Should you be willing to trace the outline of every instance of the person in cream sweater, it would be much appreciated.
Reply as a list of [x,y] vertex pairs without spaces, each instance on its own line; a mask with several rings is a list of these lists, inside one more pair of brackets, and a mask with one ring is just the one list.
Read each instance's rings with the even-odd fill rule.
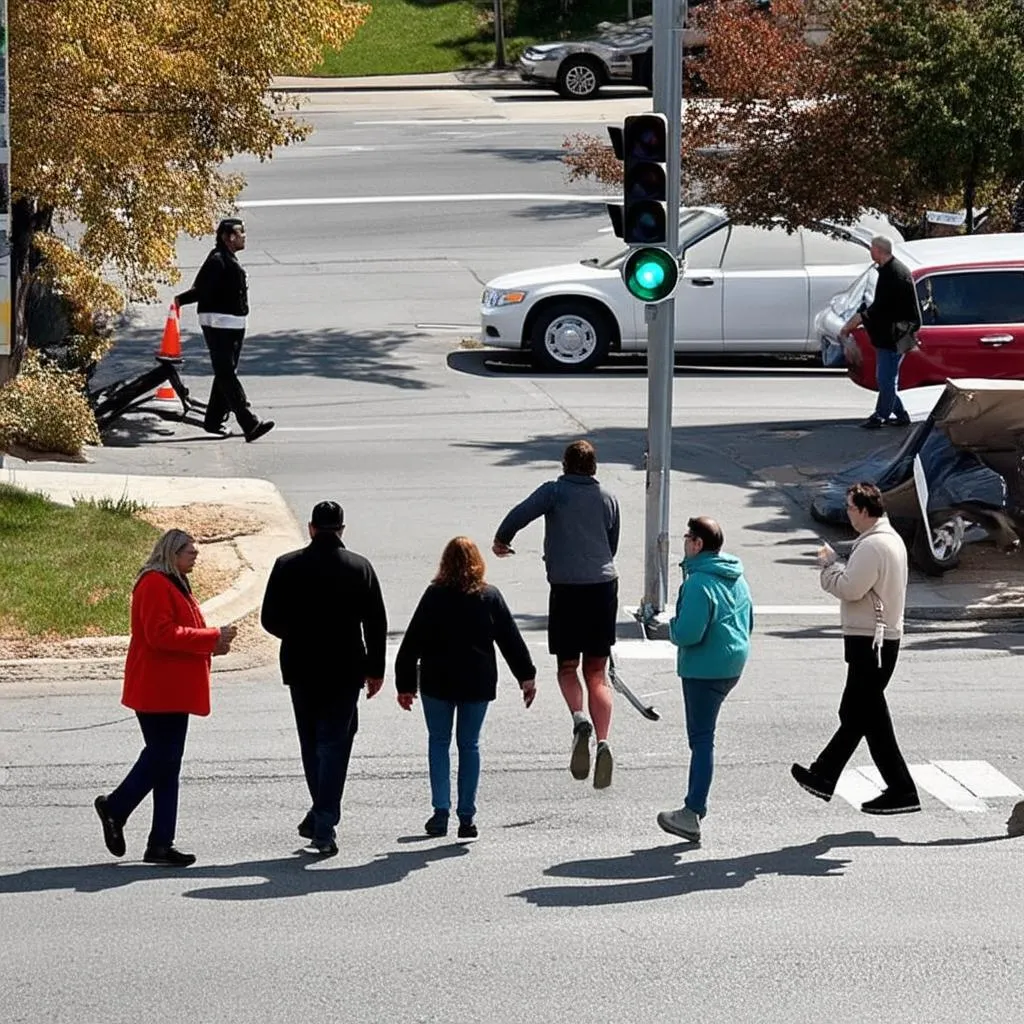
[[847,514],[858,535],[845,564],[827,544],[819,552],[822,588],[840,600],[847,678],[839,709],[839,728],[809,769],[795,763],[790,772],[801,787],[828,802],[843,770],[863,738],[887,788],[880,796],[863,804],[860,810],[870,814],[899,814],[921,810],[916,787],[897,742],[884,693],[897,664],[902,635],[908,571],[905,543],[889,523],[879,488],[869,483],[857,483],[847,491]]

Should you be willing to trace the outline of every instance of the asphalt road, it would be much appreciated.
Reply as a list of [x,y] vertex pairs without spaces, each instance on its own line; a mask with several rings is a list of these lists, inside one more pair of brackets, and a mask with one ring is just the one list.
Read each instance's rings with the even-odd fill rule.
[[[304,795],[287,699],[272,669],[216,678],[213,716],[192,724],[178,843],[201,857],[194,869],[175,875],[140,864],[146,807],[131,825],[126,863],[109,864],[90,803],[117,780],[137,751],[136,726],[118,702],[117,682],[6,687],[0,694],[0,912],[5,1022],[133,1022],[151,1017],[231,1024],[254,1021],[504,1021],[917,1022],[1012,1021],[1024,1016],[1019,966],[1024,958],[1019,842],[1000,840],[1013,797],[923,792],[923,814],[870,820],[843,798],[825,807],[790,782],[789,763],[811,758],[832,730],[844,666],[811,561],[817,533],[801,509],[799,481],[875,444],[854,427],[869,398],[832,373],[776,365],[676,370],[673,521],[701,512],[717,516],[746,565],[760,613],[753,659],[719,726],[719,765],[702,849],[674,845],[654,824],[655,811],[681,803],[685,758],[678,684],[665,651],[624,644],[623,672],[664,714],[652,725],[618,704],[615,723],[616,783],[604,794],[568,777],[569,728],[539,631],[546,606],[537,526],[521,534],[515,558],[490,566],[539,658],[541,696],[526,712],[507,679],[486,725],[479,842],[470,848],[417,835],[429,812],[422,718],[397,709],[390,688],[364,706],[337,859],[312,866],[296,855]],[[141,414],[127,418],[83,471],[268,477],[280,488],[300,522],[314,501],[331,495],[346,506],[348,543],[375,560],[395,631],[401,630],[448,537],[463,531],[485,542],[509,505],[552,474],[565,441],[581,434],[597,440],[604,479],[623,502],[622,599],[635,602],[642,586],[644,368],[630,360],[591,376],[547,377],[457,346],[485,278],[504,269],[590,255],[605,219],[599,204],[511,199],[247,207],[253,314],[241,372],[255,407],[279,426],[254,446]],[[383,97],[315,115],[318,131],[303,151],[251,168],[247,201],[496,193],[570,194],[554,156],[568,125],[468,99]],[[984,762],[1018,787],[1024,785],[1017,664],[1021,635],[917,633],[911,634],[891,698],[898,732],[913,766]],[[147,364],[162,310],[145,310],[104,373]],[[187,379],[202,392],[209,375],[195,333],[186,345]],[[504,123],[369,125],[355,122],[500,117]],[[185,244],[181,256],[188,277],[205,246]]]

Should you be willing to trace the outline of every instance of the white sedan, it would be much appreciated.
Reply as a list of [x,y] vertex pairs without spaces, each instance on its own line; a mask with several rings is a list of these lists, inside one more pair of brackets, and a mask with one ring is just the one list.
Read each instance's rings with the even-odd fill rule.
[[[868,245],[873,234],[883,233],[900,240],[889,223],[866,217],[850,228],[829,227],[831,231],[768,229],[731,223],[725,211],[714,207],[684,208],[680,223],[680,250],[687,260],[676,293],[676,352],[706,355],[730,353],[816,353],[819,345],[813,329],[813,316],[838,292],[848,287],[870,264]],[[576,371],[593,369],[614,351],[644,351],[647,339],[644,304],[627,293],[619,269],[628,249],[603,261],[595,260],[505,274],[488,282],[481,299],[482,341],[487,346],[530,351],[535,362],[546,369]]]

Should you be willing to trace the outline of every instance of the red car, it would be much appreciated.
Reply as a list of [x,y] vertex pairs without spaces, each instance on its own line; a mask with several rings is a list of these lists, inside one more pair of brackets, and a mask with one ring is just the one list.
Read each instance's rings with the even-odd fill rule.
[[[893,243],[893,254],[910,270],[916,285],[922,324],[919,334],[920,347],[906,355],[901,365],[899,387],[903,390],[923,385],[941,384],[952,378],[1024,379],[1024,233],[963,236]],[[815,327],[824,356],[838,345],[838,330],[863,304],[872,302],[877,272],[873,266],[858,278],[851,287],[833,298],[828,307],[816,316]],[[877,391],[875,352],[864,328],[857,328],[842,349],[851,379],[864,388]],[[836,362],[826,357],[826,365]]]

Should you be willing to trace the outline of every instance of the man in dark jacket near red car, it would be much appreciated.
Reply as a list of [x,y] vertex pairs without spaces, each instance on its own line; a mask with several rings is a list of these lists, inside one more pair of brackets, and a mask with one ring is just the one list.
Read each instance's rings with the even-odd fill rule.
[[915,331],[922,325],[914,282],[908,268],[893,256],[891,240],[883,236],[877,236],[871,240],[870,257],[878,265],[877,280],[873,300],[850,319],[840,331],[840,338],[845,340],[856,327],[863,325],[875,350],[878,393],[875,412],[860,425],[866,429],[878,429],[895,416],[895,425],[907,426],[911,421],[898,395],[899,369],[904,353],[899,350],[899,339],[904,335]]
[[309,525],[310,545],[278,557],[268,580],[261,613],[262,628],[281,639],[280,664],[283,681],[289,688],[299,737],[303,768],[313,805],[298,826],[299,835],[312,843],[307,852],[329,857],[337,853],[336,833],[353,742],[358,726],[358,700],[365,683],[368,698],[375,696],[383,684],[386,654],[387,619],[377,575],[367,559],[346,549],[341,539],[344,526],[343,509],[334,501],[323,501],[314,506]]
[[177,307],[197,303],[198,318],[209,352],[215,377],[203,424],[209,433],[222,433],[229,414],[234,414],[247,442],[253,442],[274,428],[274,421],[259,419],[252,411],[236,371],[245,334],[248,311],[247,275],[236,256],[246,245],[245,226],[237,217],[221,220],[217,228],[216,245],[203,263],[191,288],[175,297]]

